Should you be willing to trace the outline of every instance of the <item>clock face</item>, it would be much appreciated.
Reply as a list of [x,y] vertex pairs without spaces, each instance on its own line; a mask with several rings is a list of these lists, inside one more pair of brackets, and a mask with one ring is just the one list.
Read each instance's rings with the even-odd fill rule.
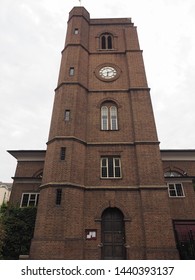
[[99,74],[102,78],[110,80],[108,79],[110,79],[114,78],[117,74],[117,70],[114,68],[110,66],[106,66],[104,67],[99,70]]

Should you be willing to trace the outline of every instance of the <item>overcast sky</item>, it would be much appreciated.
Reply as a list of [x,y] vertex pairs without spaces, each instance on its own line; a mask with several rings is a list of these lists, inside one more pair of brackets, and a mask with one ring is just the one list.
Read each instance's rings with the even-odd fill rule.
[[[0,181],[7,182],[12,182],[11,177],[15,174],[16,160],[6,150],[32,149],[46,149],[54,96],[54,90],[57,84],[61,54],[64,44],[69,11],[75,6],[81,5],[79,0],[0,0],[0,129]],[[158,134],[161,149],[195,149],[195,0],[189,0],[81,0],[82,4],[90,14],[91,18],[114,17],[131,17],[138,30],[139,41],[143,54],[148,82],[150,89]]]

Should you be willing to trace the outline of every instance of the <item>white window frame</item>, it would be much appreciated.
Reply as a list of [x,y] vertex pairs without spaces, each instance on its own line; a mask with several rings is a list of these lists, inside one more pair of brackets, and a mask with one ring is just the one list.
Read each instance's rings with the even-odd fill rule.
[[[118,157],[107,156],[109,157],[104,156],[106,157],[101,157],[101,178],[104,179],[118,179],[122,178],[121,163],[121,159],[122,158]],[[109,176],[109,164],[111,159],[112,161],[112,165],[113,171],[112,169],[113,176]],[[117,170],[119,167],[120,176],[116,176]],[[103,168],[105,168],[106,172],[106,176],[103,176]],[[103,165],[103,161],[107,162],[105,163],[107,164]],[[118,160],[118,164],[116,164],[117,162]]]
[[118,130],[118,115],[117,111],[118,111],[116,106],[115,105],[109,106],[103,105],[101,108],[101,130],[110,130],[114,131]]
[[117,115],[117,107],[115,106],[111,106],[110,109],[110,122],[111,130],[118,130],[118,126]]
[[[21,208],[30,207],[36,207],[38,202],[39,194],[40,193],[22,193],[22,196],[20,206]],[[25,195],[28,195],[28,200],[27,205],[23,205],[23,200]],[[30,203],[31,203],[34,202],[34,205],[30,205]],[[32,198],[32,196],[34,196],[35,194],[35,198]]]
[[[168,187],[168,191],[169,197],[174,198],[178,198],[185,197],[184,188],[183,189],[183,184],[179,182],[173,182],[175,183],[169,182],[171,183],[167,183]],[[178,185],[182,188],[180,190],[182,193],[180,196],[179,191],[177,188],[177,184]],[[175,195],[172,195],[172,193],[173,191]]]
[[108,130],[108,107],[106,106],[102,106],[101,109],[101,129],[104,130]]

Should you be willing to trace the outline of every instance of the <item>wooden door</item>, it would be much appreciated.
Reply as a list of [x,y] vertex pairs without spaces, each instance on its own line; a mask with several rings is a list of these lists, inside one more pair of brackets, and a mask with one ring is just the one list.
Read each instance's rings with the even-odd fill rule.
[[195,260],[195,221],[183,221],[179,220],[181,221],[174,221],[174,226],[176,241],[177,247],[179,251],[180,257],[181,259],[186,260]]
[[125,246],[124,248],[125,240],[125,239],[124,217],[122,213],[119,209],[115,208],[108,208],[103,212],[102,217],[102,225],[101,223],[102,231],[102,259],[109,260],[116,260],[125,259]]

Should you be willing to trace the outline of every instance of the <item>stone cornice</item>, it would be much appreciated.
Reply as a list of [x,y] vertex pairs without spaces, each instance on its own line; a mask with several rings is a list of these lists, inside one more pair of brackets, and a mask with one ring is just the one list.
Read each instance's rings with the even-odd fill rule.
[[55,141],[65,140],[70,141],[74,141],[79,142],[87,146],[88,145],[92,146],[92,145],[96,146],[109,145],[155,145],[153,144],[158,145],[159,143],[159,141],[146,141],[148,140],[142,141],[136,141],[132,142],[128,141],[120,141],[114,142],[116,141],[110,142],[105,142],[107,141],[101,142],[102,141],[96,142],[94,142],[86,141],[75,136],[56,136],[47,142],[47,144],[49,144]]
[[128,190],[130,191],[144,189],[157,189],[155,190],[163,189],[167,189],[167,186],[165,185],[135,185],[131,186],[125,185],[117,186],[109,185],[111,186],[104,185],[106,186],[100,185],[102,186],[96,185],[98,186],[86,186],[81,184],[66,182],[48,182],[50,183],[43,184],[38,188],[42,189],[50,187],[54,187],[69,188],[77,188],[87,190],[112,190],[110,191],[117,190]]
[[117,92],[124,92],[129,93],[129,92],[146,91],[150,91],[150,88],[148,87],[132,87],[126,88],[112,89],[107,88],[99,90],[100,89],[95,89],[89,88],[84,85],[81,83],[77,81],[64,81],[60,83],[55,90],[56,94],[57,93],[56,91],[63,86],[68,85],[74,85],[82,87],[84,89],[89,93],[112,92],[112,93]]

